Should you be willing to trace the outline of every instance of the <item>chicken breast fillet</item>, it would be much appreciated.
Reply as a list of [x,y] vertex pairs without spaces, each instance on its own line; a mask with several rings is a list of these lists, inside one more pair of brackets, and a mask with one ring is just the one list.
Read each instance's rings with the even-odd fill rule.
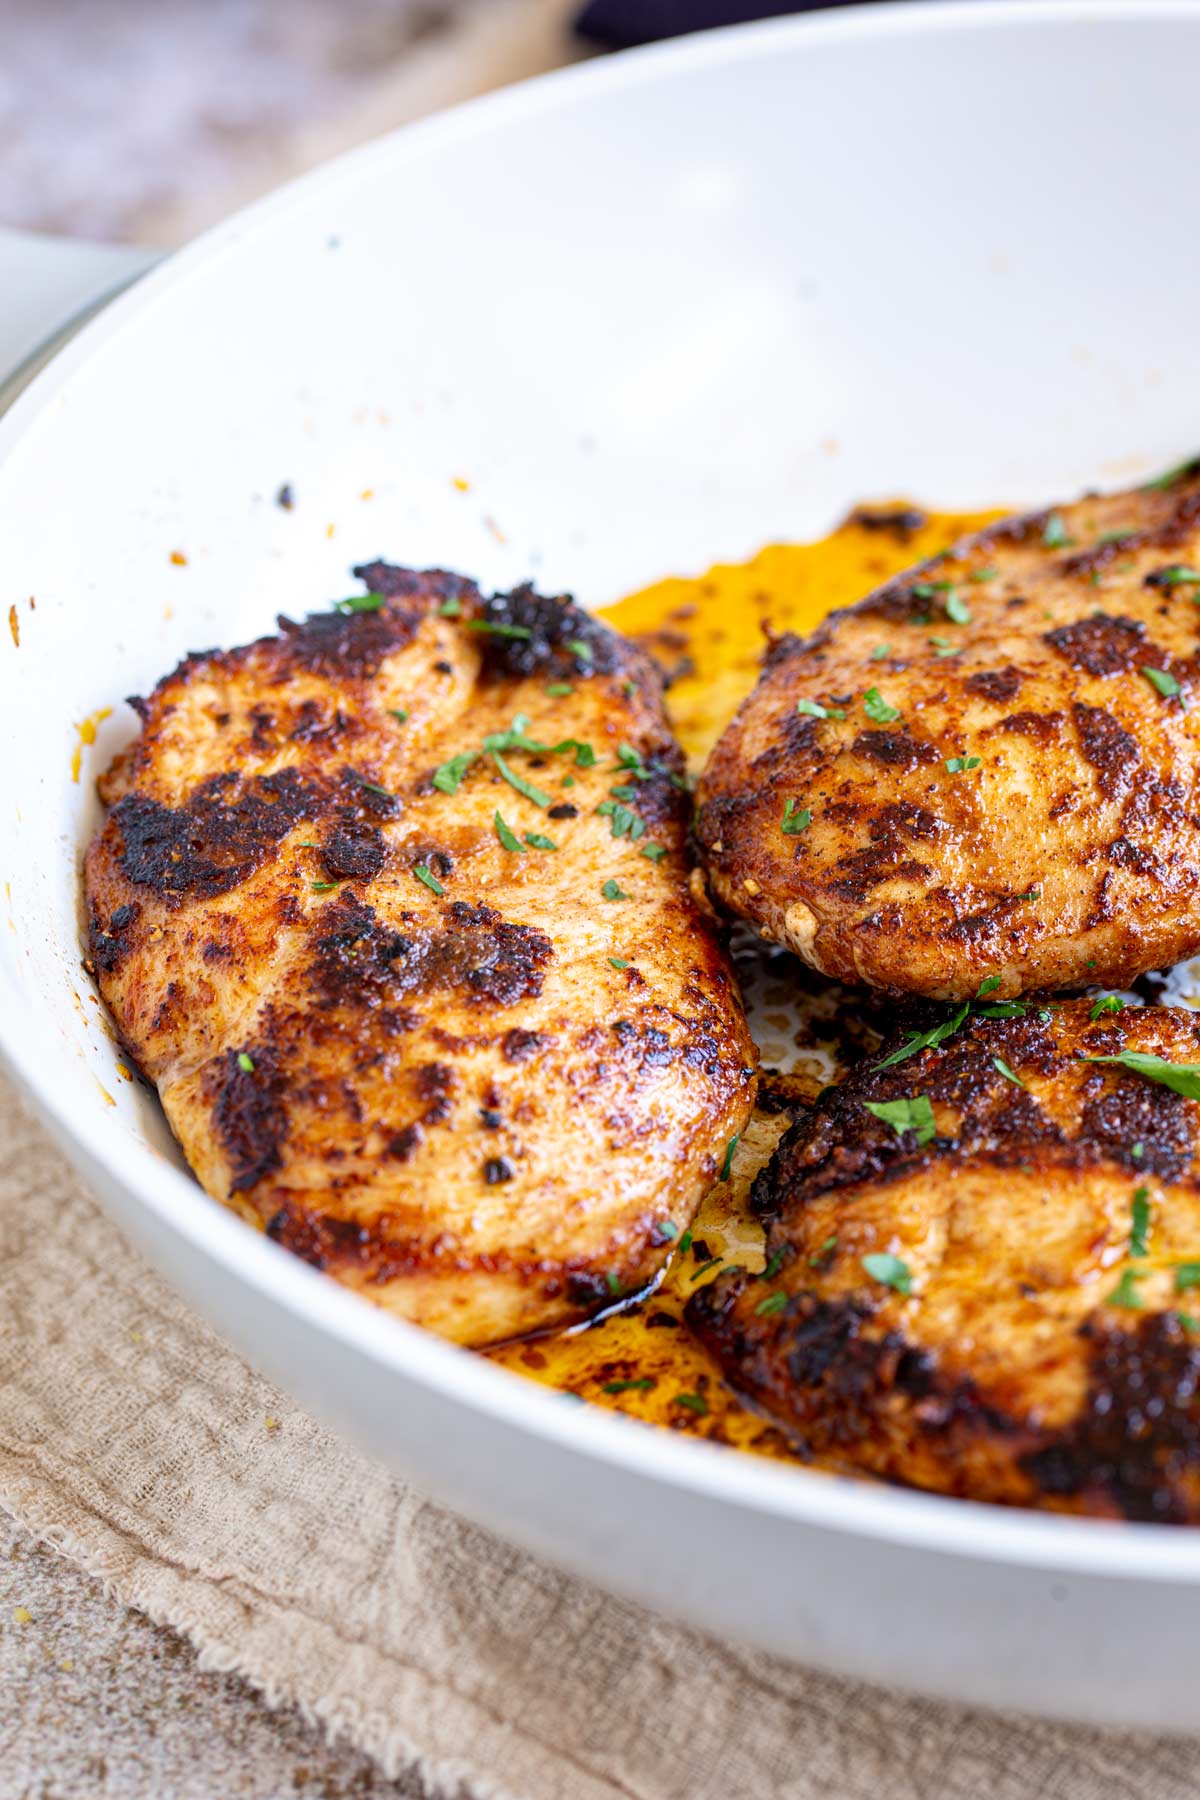
[[1200,462],[1149,487],[991,526],[827,620],[811,637],[775,640],[758,684],[715,749],[701,782],[698,832],[711,889],[722,904],[829,975],[899,993],[966,999],[984,976],[999,975],[1002,996],[1096,982],[1123,987],[1142,972],[1175,963],[1200,949],[1200,681]]
[[1137,1519],[1200,1523],[1200,1318],[1200,1158],[1200,1016],[1181,1009],[1132,1009],[1091,1020],[1088,1002],[1006,1009],[1008,1018],[951,1015],[940,1043],[906,1037],[854,1072],[795,1122],[754,1189],[754,1206],[768,1222],[765,1276],[723,1275],[689,1302],[688,1321],[718,1356],[729,1378],[795,1434],[803,1451],[917,1487],[970,1498]]
[[85,860],[92,956],[102,994],[205,1188],[288,1248],[388,1309],[472,1345],[572,1319],[649,1280],[713,1179],[753,1103],[752,1049],[731,975],[710,924],[688,895],[687,796],[656,673],[643,655],[572,604],[522,590],[485,600],[469,580],[373,564],[358,571],[371,591],[242,649],[191,656],[138,706],[142,734],[101,782],[113,810]]

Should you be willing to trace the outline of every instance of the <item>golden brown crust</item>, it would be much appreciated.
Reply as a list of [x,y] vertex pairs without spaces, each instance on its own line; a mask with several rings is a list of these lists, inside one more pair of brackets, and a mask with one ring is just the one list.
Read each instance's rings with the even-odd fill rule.
[[238,650],[191,656],[138,707],[143,731],[101,782],[112,812],[86,857],[91,951],[102,993],[205,1187],[289,1248],[391,1309],[472,1344],[570,1319],[649,1280],[715,1175],[753,1100],[752,1050],[727,962],[688,890],[687,795],[655,672],[640,653],[572,604],[523,590],[486,599],[462,577],[377,564],[359,570],[371,594]]
[[[689,1304],[689,1321],[720,1359],[730,1379],[794,1432],[804,1450],[900,1482],[971,1498],[1136,1518],[1200,1524],[1200,1323],[1191,1317],[1190,1263],[1200,1281],[1200,1104],[1124,1066],[1083,1060],[1134,1051],[1186,1065],[1200,1064],[1200,1016],[1179,1009],[1133,1008],[1092,1021],[1086,1000],[1046,1007],[1035,1001],[1008,1018],[969,1016],[943,1042],[882,1066],[909,1038],[902,1034],[798,1119],[754,1187],[754,1206],[768,1222],[767,1277],[723,1276]],[[867,1109],[927,1097],[937,1132],[927,1144]]]
[[[722,904],[832,976],[897,992],[968,998],[985,974],[1000,975],[1003,995],[1097,982],[1118,986],[1200,948],[1200,666],[1198,662],[1200,544],[1200,464],[1167,485],[1081,501],[1072,507],[993,525],[829,619],[810,638],[776,640],[759,683],[714,751],[701,783],[697,830],[711,889]],[[806,829],[784,834],[787,804],[812,818]]]

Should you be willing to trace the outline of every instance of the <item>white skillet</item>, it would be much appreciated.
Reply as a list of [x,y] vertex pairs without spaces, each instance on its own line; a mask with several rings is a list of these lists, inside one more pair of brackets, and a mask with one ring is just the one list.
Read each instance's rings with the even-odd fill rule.
[[[1200,155],[1200,6],[1145,0],[1116,4],[999,4],[874,7],[711,35],[556,76],[475,104],[356,153],[234,220],[152,273],[73,339],[0,423],[0,885],[0,1046],[51,1129],[130,1238],[204,1314],[306,1405],[447,1504],[601,1583],[711,1629],[828,1668],[989,1704],[1155,1727],[1195,1725],[1200,1534],[1025,1515],[845,1482],[679,1440],[558,1398],[375,1312],[250,1232],[203,1195],[183,1170],[153,1100],[121,1078],[79,965],[77,858],[97,816],[90,778],[133,726],[120,704],[73,783],[74,722],[147,686],[187,648],[231,642],[347,591],[349,565],[375,554],[460,568],[496,583],[527,575],[598,604],[650,579],[821,531],[855,498],[902,493],[945,505],[1031,502],[1149,473],[1200,447],[1200,251],[1191,202]],[[286,480],[297,496],[290,514],[271,499]]]

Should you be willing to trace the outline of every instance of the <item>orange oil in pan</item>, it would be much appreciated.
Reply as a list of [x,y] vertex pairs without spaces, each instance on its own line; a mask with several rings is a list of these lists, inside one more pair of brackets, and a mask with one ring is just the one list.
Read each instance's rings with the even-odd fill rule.
[[[665,579],[604,609],[604,618],[648,649],[672,679],[666,699],[672,722],[693,768],[697,769],[755,681],[766,632],[808,634],[830,610],[859,599],[879,583],[1002,515],[995,511],[971,514],[923,513],[900,502],[861,510],[833,533],[815,543],[769,546],[746,564],[718,565],[701,577]],[[732,1158],[729,1176],[709,1194],[654,1293],[579,1329],[506,1345],[489,1353],[493,1360],[549,1386],[651,1422],[766,1454],[788,1455],[784,1436],[737,1400],[682,1320],[688,1297],[732,1263],[757,1272],[763,1265],[762,1232],[748,1210],[749,1187],[789,1122],[786,1114],[757,1111]],[[788,1069],[801,1096],[812,1097],[839,1071],[819,984],[801,998],[760,958],[739,959],[739,974],[754,988],[754,1016],[764,1063]]]

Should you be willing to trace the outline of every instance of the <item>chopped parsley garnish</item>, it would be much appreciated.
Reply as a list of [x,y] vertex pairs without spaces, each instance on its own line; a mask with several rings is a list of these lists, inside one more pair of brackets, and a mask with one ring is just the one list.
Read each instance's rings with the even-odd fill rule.
[[994,1055],[992,1059],[993,1065],[1000,1074],[1008,1081],[1015,1085],[1026,1087],[1024,1081],[1016,1074],[1005,1060],[998,1055]]
[[981,1000],[996,990],[1001,985],[1001,978],[998,974],[984,977],[978,988],[976,998]]
[[640,854],[656,863],[661,862],[668,854],[665,848],[656,844],[650,843],[642,846]]
[[469,622],[468,629],[475,631],[484,632],[509,639],[528,640],[533,636],[530,628],[503,622],[477,619]]
[[407,721],[409,717],[408,709],[401,707],[398,708],[388,709],[390,715],[398,721],[402,723]]
[[543,834],[532,832],[525,834],[525,843],[532,848],[543,851],[552,852],[557,851],[558,845],[552,840]]
[[817,1251],[807,1259],[809,1267],[816,1268],[820,1267],[826,1263],[836,1248],[838,1240],[836,1234],[831,1234],[824,1241]]
[[498,752],[492,752],[493,761],[500,775],[516,790],[541,808],[548,808],[552,803],[552,796],[513,771]]
[[1042,536],[1042,543],[1046,548],[1055,549],[1069,546],[1074,540],[1068,535],[1065,523],[1060,513],[1052,512],[1046,520]]
[[439,896],[443,895],[445,891],[443,884],[433,875],[427,864],[417,864],[413,872],[416,877],[435,894]]
[[877,723],[884,724],[893,722],[901,717],[900,710],[886,702],[877,687],[873,686],[865,692],[863,705],[868,717]]
[[876,646],[871,653],[870,660],[878,661],[886,659],[890,652],[891,648],[889,644],[884,643]]
[[610,788],[609,792],[612,797],[624,801],[630,801],[636,798],[638,791],[636,786],[625,784]]
[[995,1003],[979,1007],[980,1017],[997,1019],[1019,1017],[1024,1017],[1028,1009],[1024,1003],[1014,1001]]
[[627,806],[611,800],[600,802],[596,809],[597,813],[609,817],[612,837],[618,839],[627,836],[635,840],[644,834],[645,822]]
[[788,1297],[784,1291],[778,1291],[767,1296],[756,1305],[754,1310],[756,1316],[763,1317],[770,1316],[782,1310],[786,1306]]
[[1133,1257],[1144,1257],[1149,1254],[1148,1245],[1151,1220],[1151,1205],[1148,1187],[1142,1186],[1135,1190],[1131,1206],[1131,1224],[1129,1254]]
[[1105,1014],[1122,1012],[1125,1002],[1119,996],[1110,994],[1101,997],[1094,1001],[1090,1009],[1089,1018],[1093,1023]]
[[977,756],[958,756],[945,759],[945,766],[948,772],[954,774],[972,771],[981,765],[981,759]]
[[956,657],[961,654],[961,646],[953,646],[948,639],[934,635],[929,640],[939,658],[947,659]]
[[466,773],[477,759],[479,752],[467,751],[459,754],[437,768],[432,777],[433,786],[448,796],[456,793]]
[[968,578],[973,582],[980,583],[989,582],[997,576],[998,570],[993,566],[987,565],[971,572]]
[[601,891],[603,899],[611,901],[625,900],[630,897],[621,890],[617,882],[611,878],[603,884]]
[[605,1281],[610,1293],[615,1297],[619,1297],[622,1291],[620,1279],[616,1273],[612,1271],[607,1271],[605,1277]]
[[917,1146],[922,1147],[930,1142],[936,1134],[936,1124],[928,1095],[921,1094],[888,1102],[864,1102],[865,1109],[902,1137],[908,1131],[914,1132]]
[[707,1416],[709,1408],[706,1399],[698,1393],[680,1392],[674,1398],[677,1403],[686,1407],[699,1416]]
[[1200,1065],[1175,1064],[1155,1054],[1126,1050],[1116,1055],[1104,1056],[1089,1056],[1081,1059],[1090,1063],[1119,1065],[1190,1099],[1200,1100]]
[[335,602],[335,609],[344,614],[353,614],[375,612],[383,608],[386,597],[374,592],[363,595],[352,596]]
[[796,801],[790,799],[786,801],[780,829],[784,835],[798,835],[810,825],[812,817],[811,809],[798,810]]
[[1136,1290],[1136,1283],[1144,1279],[1144,1272],[1127,1269],[1122,1274],[1116,1286],[1106,1297],[1106,1304],[1113,1307],[1131,1310],[1141,1310],[1143,1304]]
[[1182,1327],[1189,1332],[1200,1332],[1200,1320],[1189,1314],[1177,1311],[1175,1315]]
[[657,1223],[656,1229],[659,1235],[660,1240],[674,1240],[678,1235],[678,1228],[672,1220],[665,1220]]
[[1152,578],[1153,586],[1171,588],[1181,585],[1200,585],[1200,571],[1185,565],[1172,565],[1155,572]]
[[462,612],[462,602],[458,597],[450,596],[438,608],[438,615],[442,617],[460,617]]
[[1189,458],[1188,460],[1169,469],[1159,476],[1143,485],[1142,491],[1161,491],[1169,488],[1195,468],[1196,458]]
[[566,647],[580,661],[589,665],[594,661],[594,654],[592,648],[585,640],[579,639],[567,640]]
[[971,623],[972,616],[968,605],[958,593],[956,588],[951,587],[945,595],[944,605],[947,617],[955,624],[964,625]]
[[773,1279],[781,1267],[785,1259],[785,1251],[779,1250],[774,1253],[762,1272],[760,1278],[764,1280]]
[[693,1273],[689,1279],[693,1284],[703,1276],[717,1267],[721,1261],[720,1256],[713,1256],[704,1261]]
[[734,1134],[727,1146],[719,1178],[722,1181],[727,1181],[730,1175],[736,1150],[740,1140],[740,1134]]
[[612,1381],[604,1384],[601,1391],[609,1396],[629,1391],[649,1391],[657,1384],[654,1377],[647,1376],[641,1378]]
[[629,968],[630,964],[628,960],[623,958],[610,955],[607,959],[613,968],[620,970],[625,970]]
[[882,1060],[876,1067],[881,1070],[899,1063],[926,1048],[935,1048],[958,1031],[967,1018],[970,1008],[970,1002],[964,1002],[949,1018],[925,1032],[912,1034],[903,1046]]
[[1175,1292],[1185,1292],[1200,1287],[1200,1262],[1184,1262],[1175,1267]]
[[252,1058],[247,1052],[243,1051],[238,1053],[237,1062],[239,1069],[243,1072],[249,1074],[253,1073],[255,1066]]
[[890,1252],[879,1252],[862,1256],[862,1267],[872,1279],[906,1297],[912,1294],[912,1278],[910,1269],[902,1259]]
[[496,810],[494,814],[494,824],[497,835],[502,846],[507,852],[523,854],[523,847],[518,837],[505,822],[500,812]]
[[823,719],[831,717],[837,719],[844,719],[846,715],[844,709],[838,708],[827,708],[819,702],[805,698],[796,702],[796,710],[798,714]]
[[1133,1144],[1130,1151],[1131,1158],[1136,1162],[1142,1161],[1144,1157],[1144,1146],[1140,1141]]
[[684,1232],[679,1242],[679,1250],[681,1254],[686,1253],[691,1247],[693,1239],[693,1234],[691,1230],[687,1228]]
[[394,793],[380,785],[364,778],[358,777],[358,785],[367,791],[390,801],[394,801],[396,797]]
[[570,737],[555,744],[546,744],[527,736],[528,715],[519,714],[514,717],[512,726],[506,731],[487,734],[483,740],[483,751],[493,754],[522,751],[540,755],[555,755],[573,751],[575,767],[592,767],[596,761],[596,754],[591,745]]
[[574,689],[570,683],[564,682],[553,682],[546,685],[544,691],[547,696],[553,698],[568,697],[574,693]]
[[631,697],[637,690],[637,683],[632,679],[627,679],[622,682],[622,693],[627,697]]
[[1170,698],[1180,695],[1182,691],[1181,686],[1177,679],[1168,672],[1148,666],[1142,666],[1141,672],[1162,697]]
[[314,893],[324,893],[332,891],[339,885],[336,881],[320,881],[310,883],[310,890]]

